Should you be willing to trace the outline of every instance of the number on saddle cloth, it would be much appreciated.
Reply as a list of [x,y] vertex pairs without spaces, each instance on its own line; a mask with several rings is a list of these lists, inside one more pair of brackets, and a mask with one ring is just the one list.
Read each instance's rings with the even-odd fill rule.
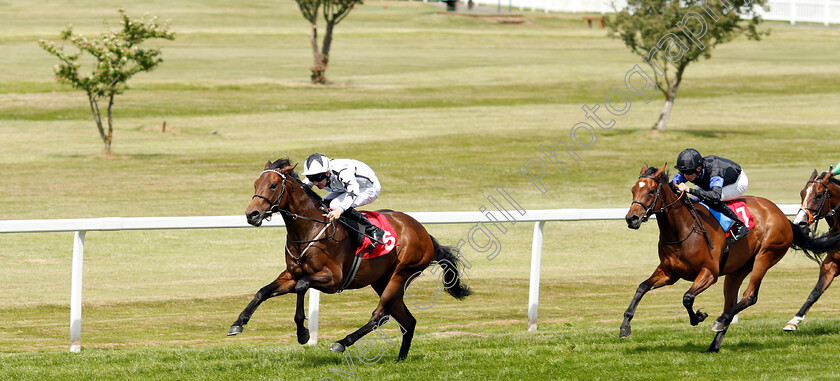
[[[733,210],[750,229],[754,227],[754,222],[751,217],[752,217],[751,213],[747,210],[746,204],[743,200],[737,199],[736,200],[726,201],[726,206]],[[723,231],[728,232],[733,222],[730,218],[714,210],[703,202],[700,202],[703,206],[707,208],[712,215],[719,223]]]

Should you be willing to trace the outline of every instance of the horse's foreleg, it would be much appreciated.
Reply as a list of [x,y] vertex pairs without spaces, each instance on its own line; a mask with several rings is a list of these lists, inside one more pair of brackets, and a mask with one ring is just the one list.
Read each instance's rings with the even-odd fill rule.
[[620,337],[625,338],[630,336],[631,332],[630,322],[634,316],[637,307],[643,295],[650,290],[675,283],[678,279],[677,277],[664,269],[660,266],[654,272],[651,277],[639,285],[635,294],[631,301],[629,306],[624,315],[624,319],[620,327]]
[[821,267],[818,281],[801,308],[791,321],[788,322],[783,329],[785,331],[794,331],[798,329],[798,325],[803,319],[811,307],[827,289],[840,271],[840,266],[833,260],[832,256],[827,256]]
[[[296,287],[297,296],[296,311],[294,318],[296,325],[298,342],[302,345],[308,343],[310,336],[310,332],[304,325],[306,318],[304,307],[304,301],[307,287]],[[300,286],[301,282],[297,285]],[[301,291],[298,289],[304,289]]]
[[690,320],[690,325],[695,326],[706,319],[708,314],[700,311],[699,309],[695,312],[693,309],[693,304],[696,296],[707,289],[716,282],[717,278],[708,268],[702,268],[692,285],[684,295],[683,300],[683,304],[687,310]]
[[229,336],[238,334],[243,331],[243,326],[247,324],[254,312],[261,303],[269,298],[285,294],[290,292],[295,288],[296,282],[288,272],[284,271],[276,280],[260,289],[251,301],[240,314],[236,321],[231,326],[228,333]]

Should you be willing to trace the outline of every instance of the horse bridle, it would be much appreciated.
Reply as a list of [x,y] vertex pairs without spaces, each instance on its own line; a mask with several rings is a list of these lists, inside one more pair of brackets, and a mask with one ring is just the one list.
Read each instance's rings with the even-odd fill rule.
[[646,178],[654,180],[657,184],[656,192],[654,198],[653,202],[648,206],[641,202],[642,201],[634,200],[632,201],[631,206],[637,203],[642,206],[645,210],[645,214],[642,218],[642,222],[646,222],[651,215],[658,213],[662,213],[672,206],[679,202],[682,197],[684,193],[681,193],[679,197],[673,202],[669,204],[665,205],[661,208],[655,211],[654,212],[654,208],[658,200],[663,186],[661,180],[652,176],[647,175],[643,175],[638,178]]
[[[270,206],[266,213],[265,220],[270,221],[272,214],[278,212],[282,214],[287,215],[295,219],[301,219],[323,224],[326,226],[316,235],[315,239],[298,241],[294,240],[287,240],[286,251],[299,265],[303,256],[313,243],[330,239],[334,237],[337,231],[333,222],[328,222],[311,218],[293,213],[284,209],[281,209],[279,205],[286,189],[287,176],[276,169],[268,169],[263,171],[260,175],[269,172],[275,173],[281,177],[281,190],[276,200],[272,201],[268,198],[259,194],[254,194],[251,199],[260,198],[266,201]],[[288,243],[299,244],[309,244],[301,253],[297,258],[289,251]],[[325,232],[330,225],[334,227],[331,235],[322,238],[318,238]]]
[[280,210],[279,208],[279,204],[285,192],[286,188],[286,183],[287,179],[286,175],[275,169],[268,169],[261,172],[260,176],[265,173],[271,172],[275,173],[280,176],[281,180],[281,191],[276,200],[272,201],[268,198],[259,194],[255,194],[252,196],[252,200],[255,198],[260,198],[266,201],[270,206],[266,213],[267,215],[265,219],[270,222],[271,217],[275,212]]
[[[651,215],[665,212],[669,208],[676,204],[682,199],[686,192],[681,192],[674,202],[663,206],[657,210],[653,210],[658,200],[663,185],[660,179],[647,175],[643,175],[638,178],[648,178],[657,182],[657,189],[653,201],[650,206],[647,206],[639,200],[633,200],[631,205],[637,203],[645,209],[645,214],[642,218],[643,223],[647,221]],[[685,237],[679,240],[671,242],[660,242],[663,244],[669,245],[681,243],[685,241],[696,231],[700,232],[704,237],[708,246],[713,250],[714,247],[702,222],[699,218],[695,209],[690,202],[688,204],[694,221],[692,225],[691,229]]]
[[808,223],[809,227],[813,222],[815,225],[813,230],[816,231],[819,220],[834,216],[840,207],[840,203],[829,211],[824,215],[820,216],[819,212],[824,207],[827,200],[829,206],[831,205],[830,200],[829,184],[823,182],[818,179],[814,180],[810,180],[806,183],[809,185],[813,183],[822,185],[824,189],[823,193],[824,197],[820,200],[819,206],[815,209],[807,208],[805,207],[807,200],[804,200],[800,210],[805,211],[808,217]]

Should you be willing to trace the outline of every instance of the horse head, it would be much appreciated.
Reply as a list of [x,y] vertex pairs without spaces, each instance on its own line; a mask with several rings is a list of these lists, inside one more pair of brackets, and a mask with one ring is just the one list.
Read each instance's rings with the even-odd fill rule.
[[633,196],[633,200],[630,208],[625,217],[628,227],[632,229],[639,229],[642,223],[647,221],[650,215],[660,211],[665,207],[669,194],[674,194],[673,190],[670,186],[666,170],[667,164],[659,169],[644,164],[640,172],[638,180],[631,189]]
[[294,171],[296,165],[291,165],[289,159],[279,159],[273,163],[269,161],[265,164],[265,169],[254,183],[255,192],[253,197],[246,210],[246,218],[249,224],[256,226],[260,226],[263,221],[268,218],[275,212],[279,210],[288,210],[288,205],[291,198],[292,187],[299,186],[297,183],[297,176]]
[[[811,225],[824,218],[833,216],[840,203],[840,181],[834,178],[833,172],[824,172],[818,175],[815,169],[811,175],[805,186],[800,193],[802,204],[793,222],[805,231],[809,231]],[[832,196],[835,198],[832,203]]]

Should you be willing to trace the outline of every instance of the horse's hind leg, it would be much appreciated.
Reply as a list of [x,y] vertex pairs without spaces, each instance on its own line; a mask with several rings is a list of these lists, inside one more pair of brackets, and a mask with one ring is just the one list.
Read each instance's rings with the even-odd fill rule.
[[251,301],[240,314],[236,320],[229,329],[228,336],[240,334],[243,330],[243,326],[247,324],[254,312],[261,303],[269,298],[285,294],[290,292],[295,288],[296,282],[288,272],[284,271],[276,280],[260,289]]
[[[748,265],[730,274],[726,275],[724,282],[724,311],[725,311],[733,307],[737,302],[739,289],[744,279],[749,273],[751,269]],[[717,333],[707,352],[714,353],[719,352],[720,346],[728,328],[728,327]]]
[[392,309],[391,313],[394,318],[401,326],[402,337],[402,341],[397,361],[405,360],[411,345],[416,325],[416,320],[409,311],[407,307],[402,299],[396,300]]
[[833,257],[833,255],[829,255],[825,259],[822,264],[818,281],[801,308],[792,320],[787,323],[783,329],[785,331],[796,331],[800,322],[804,319],[805,315],[811,307],[827,289],[840,271],[840,267]]
[[731,323],[734,316],[743,310],[756,303],[761,283],[768,269],[780,261],[786,252],[787,248],[776,251],[772,251],[766,250],[756,255],[752,269],[749,283],[740,301],[733,306],[727,309],[714,323],[712,327],[712,331],[719,332],[723,331]]
[[695,312],[693,309],[693,304],[697,295],[707,289],[716,282],[717,278],[708,268],[702,268],[689,290],[684,294],[683,303],[688,312],[691,326],[695,326],[704,321],[708,314],[700,311],[699,309]]
[[[396,300],[401,300],[403,296],[403,286],[407,277],[398,270],[391,277],[380,294],[380,300],[369,321],[359,329],[333,344],[329,349],[336,352],[343,352],[345,348],[353,344],[367,334],[371,332],[386,321]],[[378,293],[381,291],[374,285]]]

